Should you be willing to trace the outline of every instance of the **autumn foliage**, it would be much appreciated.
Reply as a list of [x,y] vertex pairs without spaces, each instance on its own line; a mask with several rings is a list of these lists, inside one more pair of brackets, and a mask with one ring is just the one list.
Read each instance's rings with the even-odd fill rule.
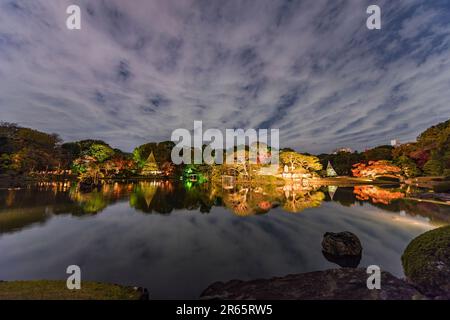
[[353,166],[352,173],[354,177],[374,178],[380,176],[400,176],[402,170],[397,166],[388,161],[381,160],[379,161],[370,161],[366,164],[367,163],[358,163]]
[[405,195],[401,192],[392,191],[380,188],[373,186],[354,186],[354,193],[357,199],[363,201],[372,200],[373,203],[389,204],[391,201],[399,199],[404,197]]

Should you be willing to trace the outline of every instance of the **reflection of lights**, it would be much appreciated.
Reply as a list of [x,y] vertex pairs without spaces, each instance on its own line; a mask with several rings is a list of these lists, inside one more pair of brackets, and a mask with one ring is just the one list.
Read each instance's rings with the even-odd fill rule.
[[364,210],[366,213],[374,216],[376,220],[389,221],[397,224],[398,223],[402,224],[406,226],[415,227],[419,227],[423,229],[429,230],[437,228],[442,226],[449,225],[444,222],[439,222],[437,223],[431,219],[427,217],[419,216],[412,216],[403,210],[397,213],[396,214],[378,210],[370,210],[368,211]]
[[418,226],[426,228],[430,228],[434,229],[440,226],[431,225],[430,223],[431,219],[423,217],[417,218],[405,216],[402,216],[401,214],[397,216],[393,216],[392,219],[393,221],[411,225]]

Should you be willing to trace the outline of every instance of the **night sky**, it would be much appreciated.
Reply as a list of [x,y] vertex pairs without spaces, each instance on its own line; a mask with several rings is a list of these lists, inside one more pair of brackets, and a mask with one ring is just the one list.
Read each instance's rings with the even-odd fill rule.
[[[329,152],[339,146],[362,150],[397,139],[403,142],[414,140],[420,132],[432,125],[450,119],[450,2],[446,0],[360,0],[246,1],[212,0],[203,1],[97,0],[0,0],[0,120],[59,134],[65,141],[96,138],[128,151],[145,142],[169,140],[171,132],[177,128],[193,129],[193,120],[202,120],[205,128],[279,128],[281,146],[292,147],[301,152]],[[82,8],[82,29],[74,32],[66,28],[66,7],[75,3]],[[366,29],[366,7],[376,3],[382,8],[382,30]]]

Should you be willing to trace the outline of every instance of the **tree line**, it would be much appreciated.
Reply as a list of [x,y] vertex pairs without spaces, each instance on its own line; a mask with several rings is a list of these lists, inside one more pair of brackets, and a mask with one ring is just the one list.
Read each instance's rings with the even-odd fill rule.
[[[49,134],[3,121],[0,125],[0,175],[26,175],[37,172],[57,172],[68,170],[75,175],[96,175],[100,178],[105,176],[124,177],[138,175],[151,159],[156,162],[162,175],[182,174],[182,170],[171,162],[171,151],[175,144],[171,141],[155,142],[146,143],[135,148],[131,154],[112,147],[104,141],[90,139],[64,143],[57,134]],[[316,172],[322,176],[328,175],[325,169],[330,162],[338,176],[361,176],[365,174],[388,173],[400,174],[407,177],[428,176],[450,176],[450,120],[429,128],[419,135],[416,142],[406,143],[396,147],[385,145],[379,146],[360,152],[341,152],[317,155],[301,154],[291,149],[287,148],[280,150],[280,163],[289,170],[296,168],[302,172]],[[247,168],[233,168],[237,171],[248,172]]]

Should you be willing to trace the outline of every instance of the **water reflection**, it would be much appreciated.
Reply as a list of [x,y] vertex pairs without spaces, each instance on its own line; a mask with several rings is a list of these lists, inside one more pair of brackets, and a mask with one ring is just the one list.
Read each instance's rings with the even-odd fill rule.
[[431,203],[419,202],[408,199],[406,195],[411,192],[410,188],[385,188],[367,185],[348,188],[332,186],[306,186],[294,183],[282,186],[276,185],[242,185],[229,188],[207,183],[185,185],[178,181],[161,181],[120,182],[105,183],[101,189],[86,193],[81,191],[76,183],[66,182],[52,182],[40,183],[21,189],[0,190],[0,233],[15,231],[34,223],[43,223],[52,215],[67,214],[82,216],[101,213],[105,208],[118,202],[129,202],[129,206],[144,214],[169,214],[175,210],[185,209],[202,213],[209,213],[213,207],[224,207],[234,215],[243,217],[264,214],[277,207],[281,207],[284,212],[299,213],[307,209],[318,207],[325,201],[333,201],[347,207],[363,203],[367,203],[387,211],[425,219],[435,226],[450,223],[450,207]]
[[0,190],[0,279],[65,279],[67,265],[80,264],[87,280],[146,286],[155,298],[197,298],[203,288],[216,281],[262,278],[333,268],[351,262],[331,261],[322,256],[321,243],[324,232],[349,230],[359,237],[365,250],[359,266],[376,264],[398,276],[402,276],[400,257],[408,243],[418,235],[439,225],[450,223],[449,207],[433,203],[417,202],[409,199],[407,187],[384,188],[368,186],[360,187],[317,186],[293,184],[279,185],[235,185],[225,188],[221,185],[192,183],[186,184],[176,181],[107,182],[101,189],[84,194],[74,183],[44,183],[17,190]]

